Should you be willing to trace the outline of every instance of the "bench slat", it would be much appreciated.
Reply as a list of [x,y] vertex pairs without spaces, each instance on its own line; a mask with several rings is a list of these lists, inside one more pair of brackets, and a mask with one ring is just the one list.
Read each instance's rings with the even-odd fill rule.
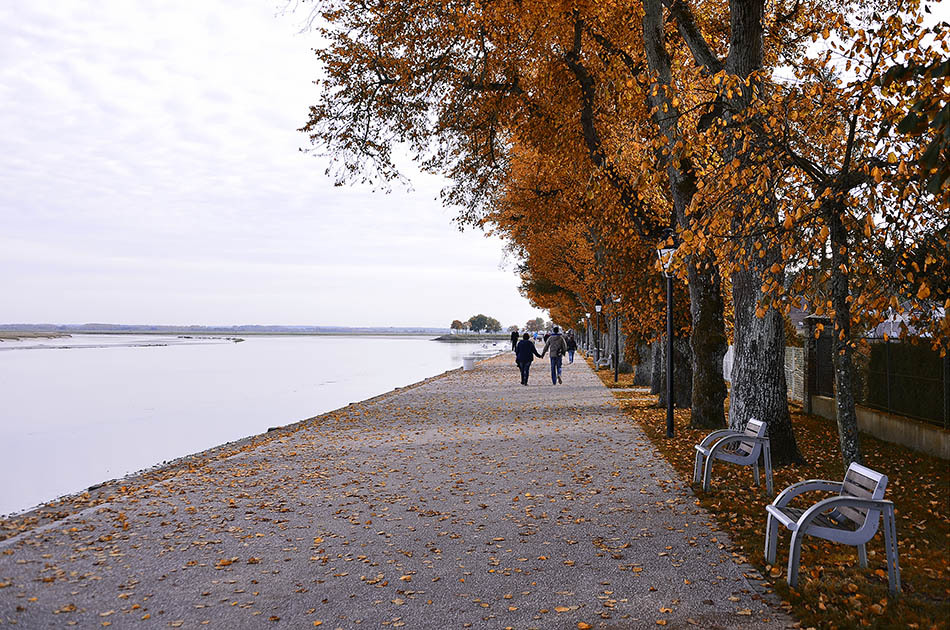
[[857,524],[863,524],[867,518],[867,508],[857,508],[849,506],[843,506],[836,509],[843,516]]
[[[868,469],[873,475],[864,474],[852,466],[847,472],[842,484],[840,496],[852,496],[860,498],[883,498],[882,484],[886,484],[886,477]],[[859,525],[863,524],[867,518],[868,509],[852,507],[842,507],[837,510],[842,516],[853,521]]]
[[846,478],[842,485],[841,496],[853,496],[861,498],[869,498],[871,497],[876,486],[876,484],[871,485],[870,487],[857,483],[852,478]]

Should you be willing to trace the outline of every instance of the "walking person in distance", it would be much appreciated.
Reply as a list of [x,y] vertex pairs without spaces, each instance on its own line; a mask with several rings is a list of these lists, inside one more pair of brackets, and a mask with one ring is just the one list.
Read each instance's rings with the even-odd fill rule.
[[512,347],[512,351],[516,351],[516,347],[518,342],[518,332],[516,331],[512,331],[510,337]]
[[516,346],[516,361],[521,373],[521,385],[528,385],[529,370],[534,357],[541,358],[542,355],[538,354],[534,343],[531,339],[529,333],[524,333],[523,338]]
[[541,354],[542,358],[550,349],[551,355],[550,354],[552,385],[562,383],[561,375],[562,367],[562,358],[567,351],[567,343],[564,338],[559,332],[559,327],[554,325],[552,333],[546,342]]
[[566,334],[567,352],[570,364],[573,364],[574,354],[577,349],[577,345],[576,341],[572,332],[569,332]]

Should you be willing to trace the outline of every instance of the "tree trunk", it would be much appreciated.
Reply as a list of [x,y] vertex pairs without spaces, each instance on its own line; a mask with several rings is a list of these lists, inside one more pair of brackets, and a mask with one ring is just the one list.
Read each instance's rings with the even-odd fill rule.
[[651,356],[651,394],[660,394],[665,388],[665,380],[664,376],[665,370],[665,364],[664,351],[665,343],[662,337],[660,340],[651,344],[652,349]]
[[[773,462],[777,465],[804,461],[798,449],[792,428],[787,399],[787,386],[784,369],[785,333],[781,314],[770,306],[762,319],[755,314],[763,295],[761,289],[764,275],[772,264],[780,259],[780,251],[764,242],[765,255],[760,257],[754,245],[755,237],[744,237],[743,244],[747,255],[746,266],[734,271],[731,275],[735,316],[735,350],[732,374],[732,394],[730,404],[730,427],[741,430],[751,417],[767,422]],[[730,74],[746,79],[762,68],[764,56],[763,29],[764,0],[730,0],[730,50],[724,69]],[[750,201],[741,198],[737,201],[733,216],[734,233],[738,235],[745,233],[748,220],[746,204]],[[747,85],[740,93],[728,98],[729,110],[739,112],[747,106],[755,85]],[[753,212],[748,215],[764,222],[775,221],[775,207],[767,201],[756,199],[752,203],[760,204],[758,218]],[[737,137],[731,145],[724,146],[724,157],[727,162],[737,156],[737,146],[741,142]]]
[[652,376],[652,368],[653,364],[652,351],[652,346],[649,344],[638,344],[638,360],[635,368],[635,372],[633,382],[634,385],[648,385],[652,386],[653,381]]
[[730,409],[730,427],[740,431],[752,417],[767,422],[773,462],[777,465],[805,462],[798,449],[789,414],[784,364],[785,350],[785,332],[781,313],[770,307],[763,318],[758,318],[755,312],[761,297],[761,274],[755,267],[732,273],[733,299],[735,315],[735,340]]
[[[688,339],[674,337],[673,346],[674,373],[673,378],[674,408],[689,408],[692,400],[692,384],[693,380],[692,365],[692,355]],[[667,346],[665,337],[663,337],[658,350],[655,354],[659,354],[659,385],[658,398],[658,406],[664,409],[667,405],[666,390],[666,354]]]
[[[722,360],[727,348],[724,326],[724,313],[719,271],[710,258],[688,257],[686,261],[689,283],[690,311],[692,317],[690,387],[691,427],[718,428],[725,426],[724,404],[726,389],[722,374]],[[643,32],[645,53],[649,67],[656,75],[656,84],[672,90],[671,59],[665,47],[665,31],[660,0],[646,0],[644,4]],[[692,222],[687,211],[696,192],[696,182],[689,159],[682,156],[678,162],[669,161],[667,169],[676,222],[683,229],[689,228]],[[655,124],[666,138],[671,155],[681,155],[677,146],[683,138],[677,125],[678,113],[671,96],[661,89],[650,93],[649,100]]]
[[845,469],[853,462],[862,463],[855,407],[853,379],[853,350],[850,342],[851,334],[851,323],[850,306],[848,302],[849,290],[849,279],[847,273],[847,237],[841,214],[841,207],[834,202],[829,213],[832,250],[832,266],[831,287],[834,315],[833,361],[835,376],[836,415],[841,453]]
[[[716,429],[725,426],[724,403],[726,396],[726,389],[722,371],[723,359],[727,350],[723,318],[723,304],[720,277],[710,260],[689,260],[689,286],[692,327],[690,342],[692,353],[691,415],[690,422],[691,427]],[[699,267],[708,261],[709,267],[704,270]]]

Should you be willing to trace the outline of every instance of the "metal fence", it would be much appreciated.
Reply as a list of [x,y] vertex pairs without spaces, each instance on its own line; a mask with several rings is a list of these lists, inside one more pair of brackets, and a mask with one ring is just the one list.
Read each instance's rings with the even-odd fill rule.
[[[926,345],[879,339],[866,339],[867,343],[860,345],[854,355],[854,391],[857,404],[908,417],[950,429],[950,356],[942,357]],[[834,373],[832,359],[832,340],[830,336],[823,336],[816,340],[815,353],[814,392],[819,395],[834,396]]]
[[821,396],[834,397],[834,371],[832,358],[833,348],[833,341],[831,337],[827,335],[822,335],[815,342],[815,382],[814,393]]

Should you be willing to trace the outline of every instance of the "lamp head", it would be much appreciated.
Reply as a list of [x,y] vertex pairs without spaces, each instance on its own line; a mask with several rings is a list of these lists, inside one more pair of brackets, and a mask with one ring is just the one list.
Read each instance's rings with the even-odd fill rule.
[[657,253],[664,276],[670,277],[675,251],[676,253],[676,248],[671,246],[657,248]]

